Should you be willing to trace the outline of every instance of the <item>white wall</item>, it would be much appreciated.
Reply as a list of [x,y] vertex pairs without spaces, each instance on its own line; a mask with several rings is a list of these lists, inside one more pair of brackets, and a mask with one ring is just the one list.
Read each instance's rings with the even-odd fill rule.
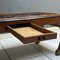
[[12,13],[19,12],[36,12],[34,11],[38,12],[40,11],[51,12],[55,12],[60,13],[60,0],[0,0],[0,13],[10,13],[14,12]]

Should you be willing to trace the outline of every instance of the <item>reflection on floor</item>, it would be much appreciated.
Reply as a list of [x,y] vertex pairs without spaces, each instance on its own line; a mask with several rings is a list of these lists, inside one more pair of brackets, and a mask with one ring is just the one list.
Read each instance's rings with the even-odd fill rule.
[[59,35],[60,37],[60,32],[58,27],[52,27],[54,28],[51,27],[46,29],[53,30],[58,33],[57,35],[57,39],[56,39],[45,41],[40,42],[39,45],[35,45],[34,43],[27,44],[25,45],[19,40],[10,33],[8,33],[0,34],[0,60],[60,60],[60,56],[55,56],[55,50],[57,49],[59,42],[60,38]]

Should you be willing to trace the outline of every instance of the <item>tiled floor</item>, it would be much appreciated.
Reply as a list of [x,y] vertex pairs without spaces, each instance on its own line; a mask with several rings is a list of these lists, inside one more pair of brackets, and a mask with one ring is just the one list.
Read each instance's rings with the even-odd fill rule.
[[[41,42],[40,41],[39,45],[35,45],[34,43],[24,45],[24,44],[15,37],[10,33],[0,34],[0,60],[60,60],[60,56],[55,56],[55,51],[57,48],[59,43],[60,37],[60,32],[58,28],[56,27],[54,27],[56,33],[57,31],[58,34],[57,39],[50,40]],[[52,30],[52,28],[48,28],[51,30]],[[57,29],[57,30],[56,31],[56,29]]]

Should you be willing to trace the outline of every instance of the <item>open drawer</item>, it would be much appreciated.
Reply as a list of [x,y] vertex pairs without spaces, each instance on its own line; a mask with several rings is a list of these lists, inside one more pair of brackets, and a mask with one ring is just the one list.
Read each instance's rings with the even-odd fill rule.
[[9,31],[15,36],[19,39],[24,43],[28,43],[41,41],[51,39],[53,39],[57,37],[57,33],[50,31],[45,29],[40,26],[37,25],[33,23],[25,23],[21,24],[9,25],[7,27],[8,31]]

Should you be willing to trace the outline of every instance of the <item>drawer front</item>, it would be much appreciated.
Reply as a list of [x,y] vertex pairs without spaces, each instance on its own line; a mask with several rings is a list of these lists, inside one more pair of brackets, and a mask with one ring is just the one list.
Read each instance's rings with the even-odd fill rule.
[[[54,39],[57,37],[57,33],[55,33],[45,29],[38,26],[34,24],[32,24],[32,27],[39,31],[42,30],[40,31],[44,33],[42,35],[38,35],[29,37],[26,37],[26,38],[19,34],[20,32],[19,33],[14,30],[16,28],[17,30],[18,26],[17,24],[15,28],[15,25],[13,25],[13,27],[9,25],[10,26],[7,26],[8,31],[9,31],[16,37],[25,44],[26,43],[36,42],[41,41],[47,40]],[[20,25],[20,27],[21,27],[21,26]],[[27,33],[27,32],[26,31],[26,33]]]

